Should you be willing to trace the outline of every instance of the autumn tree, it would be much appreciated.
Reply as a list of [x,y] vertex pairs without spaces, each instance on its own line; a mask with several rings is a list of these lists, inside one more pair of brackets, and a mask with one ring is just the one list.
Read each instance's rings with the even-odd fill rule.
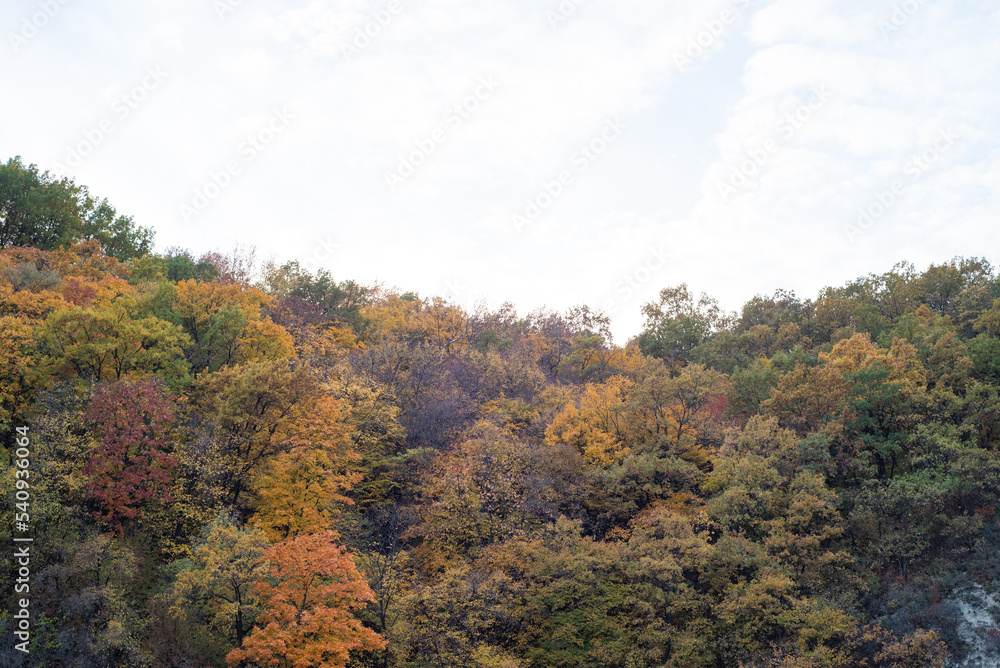
[[137,301],[126,294],[107,303],[85,308],[58,311],[49,316],[37,333],[45,367],[52,374],[66,370],[91,383],[109,380],[119,380],[129,373],[155,373],[170,381],[176,387],[186,379],[188,366],[181,352],[189,342],[187,335],[174,325],[155,317],[136,317]]
[[844,402],[845,430],[860,440],[862,452],[874,460],[878,476],[882,478],[893,475],[900,455],[905,452],[907,427],[916,417],[913,405],[914,398],[924,392],[926,380],[924,368],[916,358],[916,350],[912,345],[897,339],[889,350],[877,348],[862,334],[839,343],[825,360],[829,366],[838,371],[847,383],[847,395]]
[[734,330],[739,333],[760,325],[764,325],[771,329],[776,330],[787,324],[799,323],[808,317],[809,303],[804,303],[791,291],[778,289],[770,297],[758,294],[745,303],[742,307],[738,318],[735,322]]
[[353,444],[348,435],[349,431],[338,403],[333,398],[317,397],[308,412],[304,412],[289,428],[283,451],[261,466],[253,480],[258,495],[253,520],[272,540],[282,540],[305,533],[312,533],[329,527],[331,516],[336,513],[333,503],[352,504],[352,500],[345,495],[362,476],[348,467],[360,458],[352,448]]
[[627,552],[621,544],[601,542],[580,535],[580,526],[561,518],[547,527],[529,552],[528,585],[525,594],[525,633],[528,646],[525,656],[530,665],[550,667],[594,665],[647,666],[661,663],[669,654],[670,643],[666,625],[654,612],[663,610],[658,601],[649,601],[629,570]]
[[406,434],[399,420],[400,410],[384,387],[375,381],[357,376],[349,369],[343,369],[326,386],[331,396],[339,401],[345,413],[344,422],[350,429],[349,434],[354,450],[360,458],[353,467],[364,477],[351,489],[350,496],[362,509],[390,502],[402,493],[405,483],[402,463],[397,457],[405,452]]
[[623,348],[609,344],[603,336],[595,334],[580,334],[575,337],[567,354],[560,362],[558,369],[559,376],[568,380],[579,382],[591,381],[599,382],[617,374],[631,374],[643,365],[643,360],[638,347],[630,346]]
[[809,367],[801,363],[781,377],[770,398],[761,405],[766,414],[776,416],[782,424],[795,429],[802,435],[819,432],[834,437],[845,436],[854,443],[848,455],[857,458],[856,464],[863,467],[874,464],[878,477],[891,476],[905,448],[905,432],[916,417],[915,401],[926,391],[926,374],[914,347],[905,341],[896,338],[889,349],[877,347],[865,333],[837,342],[830,353],[820,353],[818,366]]
[[262,313],[262,309],[271,299],[252,288],[246,288],[236,283],[225,284],[192,280],[177,282],[171,311],[193,343],[187,352],[194,371],[205,369],[216,371],[222,367],[257,360],[276,360],[295,357],[291,336]]
[[437,572],[458,560],[477,555],[490,545],[530,533],[562,514],[576,518],[583,514],[581,499],[586,496],[590,483],[586,476],[582,457],[574,446],[559,443],[542,448],[496,424],[480,421],[464,440],[436,458],[423,477],[420,488],[423,499],[416,522],[407,534],[416,544],[412,554],[420,568],[428,572]]
[[769,359],[759,359],[747,367],[736,371],[730,375],[731,386],[727,395],[728,411],[730,415],[745,419],[761,411],[761,404],[769,398],[771,389],[776,386],[780,374],[778,370]]
[[524,347],[543,371],[552,376],[556,376],[560,367],[572,348],[572,344],[578,333],[566,317],[556,312],[544,309],[538,309],[527,316],[527,330],[524,335]]
[[880,624],[871,624],[859,627],[849,635],[845,644],[854,665],[876,668],[942,668],[947,665],[948,649],[936,632],[919,629],[909,635],[895,634]]
[[272,546],[266,550],[264,557],[268,564],[267,577],[255,581],[252,591],[261,601],[263,607],[252,632],[241,645],[226,656],[229,665],[240,665],[247,661],[282,668],[342,668],[348,664],[351,652],[384,649],[385,642],[352,615],[374,598],[373,594],[356,567],[350,554],[335,544],[333,534],[327,531],[315,534],[303,535]]
[[[30,460],[0,471],[0,493],[11,499],[31,486],[32,662],[55,666],[308,666],[513,668],[607,666],[630,668],[813,668],[933,666],[963,659],[956,596],[969,584],[996,581],[1000,487],[1000,281],[985,260],[958,258],[920,272],[907,262],[821,291],[814,301],[783,291],[750,299],[737,318],[680,284],[643,306],[644,330],[624,347],[612,344],[608,316],[584,306],[518,316],[513,305],[469,310],[439,297],[342,281],[291,262],[259,273],[250,252],[144,254],[152,237],[82,188],[14,160],[0,169],[0,429],[5,446],[30,440]],[[8,543],[29,506],[21,501],[0,507],[0,539]],[[13,561],[0,567],[8,581],[19,578]]]
[[674,375],[662,361],[653,359],[648,361],[637,376],[634,390],[628,396],[628,421],[633,427],[635,444],[642,444],[642,449],[666,451],[705,468],[721,442],[721,434],[714,424],[723,417],[726,409],[725,396],[728,387],[722,374],[697,364],[687,365]]
[[1000,464],[985,451],[965,445],[958,439],[953,428],[925,425],[917,429],[914,440],[922,454],[913,460],[913,470],[902,473],[887,481],[869,481],[859,490],[849,517],[849,527],[856,541],[858,555],[868,569],[886,574],[892,573],[908,579],[915,570],[935,558],[960,559],[982,544],[984,530],[1000,503]]
[[[529,558],[522,546],[518,544],[513,546],[505,545],[486,563],[486,557],[474,565],[462,563],[449,568],[436,577],[410,589],[401,601],[401,610],[393,629],[395,642],[389,647],[388,653],[395,665],[428,665],[468,666],[478,668],[520,668],[525,665],[517,646],[518,632],[527,629],[522,615],[524,583],[519,574],[526,562],[502,568],[518,557]],[[515,571],[513,578],[507,571]]]
[[[250,630],[260,608],[259,599],[250,591],[253,584],[258,581],[268,566],[262,558],[269,543],[261,532],[251,527],[240,528],[222,514],[203,530],[200,541],[191,551],[191,556],[175,564],[176,578],[169,592],[170,614],[181,619],[193,630],[206,627],[212,634],[223,635],[228,641],[227,649],[240,646]],[[224,650],[218,653],[217,658],[221,660]]]
[[989,308],[990,302],[996,297],[995,292],[996,285],[994,273],[995,269],[986,259],[974,257],[969,258],[958,257],[940,264],[931,264],[919,277],[915,282],[915,289],[920,300],[936,313],[951,317],[966,333],[978,314]]
[[[337,497],[356,478],[343,467],[356,457],[345,434],[342,415],[336,401],[327,396],[306,367],[290,368],[286,361],[250,363],[228,367],[199,379],[194,388],[193,402],[196,412],[204,419],[216,451],[217,483],[228,506],[249,514],[252,503],[244,498],[248,492],[256,499],[263,514],[260,520],[277,531],[290,531],[300,521],[313,521],[326,502]],[[308,484],[292,489],[285,485],[276,489],[263,482],[266,498],[254,496],[258,490],[254,483],[260,476],[292,476],[291,480]]]
[[30,326],[14,317],[8,316],[0,316],[0,431],[6,431],[11,423],[12,419],[23,418],[36,382],[36,376],[33,374],[35,343]]
[[708,513],[720,526],[763,543],[771,555],[790,567],[797,583],[809,591],[821,589],[833,581],[842,584],[851,580],[852,557],[840,548],[838,541],[844,533],[837,494],[826,485],[826,474],[834,467],[828,444],[814,439],[799,439],[793,432],[780,428],[776,420],[756,416],[750,420],[743,430],[730,432],[721,457],[702,488],[713,496],[705,506]]
[[175,419],[174,401],[155,380],[142,381],[127,379],[97,386],[86,414],[87,419],[91,422],[99,440],[82,470],[87,479],[87,497],[95,504],[94,517],[119,531],[138,517],[150,505],[170,501],[169,483],[176,460],[171,451],[169,434]]
[[528,400],[534,397],[545,386],[545,376],[531,357],[525,346],[517,345],[502,351],[489,346],[485,351],[471,351],[468,359],[478,376],[475,381],[477,399],[482,402],[504,398]]
[[422,542],[417,556],[427,571],[437,570],[449,562],[539,524],[538,515],[530,510],[533,504],[541,511],[546,504],[527,496],[533,476],[531,454],[525,443],[490,424],[480,423],[473,434],[450,452],[440,457],[424,481],[423,492],[426,500],[420,514],[420,521],[411,529],[411,535]]
[[218,249],[203,254],[199,259],[199,263],[206,262],[212,264],[217,269],[218,273],[216,280],[224,284],[237,284],[245,288],[249,288],[258,285],[266,270],[259,258],[256,246],[247,246],[237,242],[230,251],[224,253]]
[[589,464],[607,465],[619,460],[627,451],[626,441],[627,433],[624,399],[632,387],[632,381],[617,375],[604,383],[586,385],[580,399],[580,407],[570,403],[558,414],[546,429],[546,444],[564,443],[576,446]]
[[953,392],[961,393],[974,370],[974,362],[969,356],[969,346],[958,336],[956,328],[949,317],[934,314],[926,305],[921,305],[917,310],[897,318],[892,329],[886,332],[879,341],[881,347],[890,349],[894,338],[904,340],[915,347],[918,359],[925,368],[929,389],[936,389],[938,393]]
[[154,233],[152,229],[136,225],[133,216],[119,215],[114,207],[105,199],[97,200],[87,196],[84,203],[83,227],[81,237],[85,239],[96,239],[106,254],[121,261],[141,257],[150,253],[153,248]]

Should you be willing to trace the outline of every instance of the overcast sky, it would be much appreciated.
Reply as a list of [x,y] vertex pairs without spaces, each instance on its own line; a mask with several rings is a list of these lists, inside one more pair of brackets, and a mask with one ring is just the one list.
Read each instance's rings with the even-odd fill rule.
[[985,256],[996,264],[1000,206],[1000,1],[894,0],[391,0],[5,0],[0,7],[2,86],[0,160],[14,156],[70,177],[156,231],[158,250],[177,244],[199,253],[243,242],[275,256],[329,269],[337,279],[376,281],[462,303],[513,301],[522,313],[542,305],[561,309],[583,302],[611,312],[618,342],[640,331],[640,306],[665,286],[685,282],[735,310],[752,295],[787,288],[812,298],[820,288],[911,260],[920,268],[959,255]]

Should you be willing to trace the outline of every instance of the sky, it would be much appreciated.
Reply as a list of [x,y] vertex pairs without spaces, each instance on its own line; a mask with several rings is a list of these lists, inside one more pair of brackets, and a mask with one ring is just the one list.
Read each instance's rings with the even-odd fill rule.
[[177,245],[198,254],[241,244],[281,262],[297,258],[309,270],[327,269],[336,277],[445,297],[461,305],[514,303],[522,314],[543,306],[559,310],[584,303],[611,315],[616,343],[642,330],[641,307],[665,287],[685,283],[735,311],[752,296],[789,288],[802,297],[909,260],[919,269],[963,255],[998,261],[1000,197],[1000,1],[946,0],[409,0],[5,0],[0,7],[0,160],[14,157],[75,181],[155,231],[158,251]]

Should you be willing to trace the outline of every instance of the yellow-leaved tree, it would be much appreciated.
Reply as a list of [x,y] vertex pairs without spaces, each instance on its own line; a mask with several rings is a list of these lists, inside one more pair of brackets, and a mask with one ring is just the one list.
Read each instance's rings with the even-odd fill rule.
[[331,516],[336,512],[333,503],[350,504],[354,502],[344,495],[362,476],[348,467],[361,459],[353,449],[350,431],[337,401],[322,395],[289,426],[284,450],[261,468],[254,480],[257,498],[253,522],[273,540],[280,540],[329,528]]
[[577,447],[588,464],[606,466],[620,459],[628,451],[625,442],[627,428],[624,412],[624,398],[633,386],[633,382],[621,376],[615,376],[602,383],[587,384],[579,400],[579,407],[569,402],[562,411],[557,414],[545,432],[545,444],[550,445],[563,443]]
[[237,284],[221,284],[217,282],[202,282],[191,279],[176,284],[173,310],[193,344],[188,354],[194,371],[205,369],[214,371],[228,365],[234,365],[253,361],[278,360],[295,357],[293,339],[289,333],[262,314],[262,307],[270,302],[271,298],[252,288],[245,288]]

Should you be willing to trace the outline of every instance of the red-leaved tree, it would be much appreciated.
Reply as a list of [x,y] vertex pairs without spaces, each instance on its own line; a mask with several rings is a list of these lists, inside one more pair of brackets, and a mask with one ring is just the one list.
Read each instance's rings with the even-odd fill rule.
[[151,503],[170,501],[169,484],[176,460],[169,452],[169,433],[175,421],[175,405],[173,397],[164,392],[158,380],[124,380],[98,384],[86,413],[86,418],[99,439],[98,445],[92,449],[82,471],[87,478],[86,496],[93,505],[92,516],[119,532],[141,515],[143,507]]

